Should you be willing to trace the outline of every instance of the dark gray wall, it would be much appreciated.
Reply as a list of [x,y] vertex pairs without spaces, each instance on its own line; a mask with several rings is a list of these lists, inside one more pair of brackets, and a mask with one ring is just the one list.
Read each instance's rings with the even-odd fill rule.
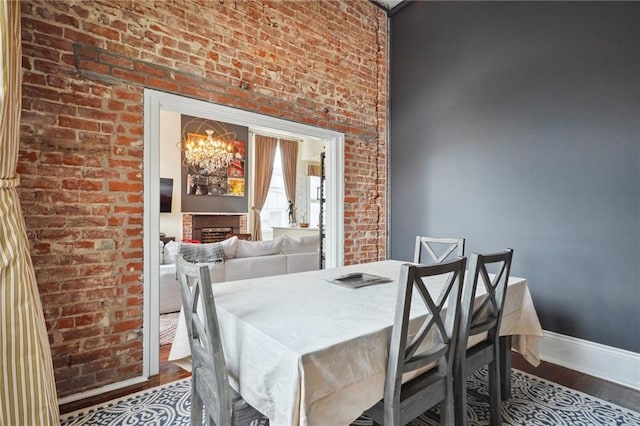
[[412,2],[391,19],[391,258],[411,260],[415,234],[467,237],[467,253],[492,251],[511,246],[514,250],[513,275],[526,276],[544,329],[640,353],[640,3],[554,2]]

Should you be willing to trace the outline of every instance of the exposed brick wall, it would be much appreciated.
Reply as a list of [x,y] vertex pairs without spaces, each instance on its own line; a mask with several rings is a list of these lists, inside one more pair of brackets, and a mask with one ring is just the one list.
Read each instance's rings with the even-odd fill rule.
[[322,1],[154,1],[78,2],[22,1],[23,70],[23,106],[19,171],[22,180],[20,195],[30,238],[32,254],[50,338],[59,397],[141,375],[142,367],[143,167],[143,87],[154,88],[343,132],[346,136],[345,171],[345,263],[355,263],[386,258],[386,225],[387,19],[383,12],[366,0]]
[[240,218],[240,233],[248,233],[248,215],[241,215]]
[[183,214],[182,217],[182,229],[183,227],[181,239],[184,239],[191,240],[193,236],[193,216],[190,214]]

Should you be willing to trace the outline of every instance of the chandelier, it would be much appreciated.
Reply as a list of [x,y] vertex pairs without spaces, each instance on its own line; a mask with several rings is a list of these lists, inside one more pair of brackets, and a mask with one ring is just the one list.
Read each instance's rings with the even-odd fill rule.
[[[235,157],[235,133],[228,132],[220,122],[217,129],[212,128],[202,129],[205,127],[213,127],[210,120],[204,120],[194,133],[189,133],[183,134],[183,139],[179,144],[184,156],[184,164],[190,168],[194,172],[199,174],[218,175],[225,175],[232,161]],[[206,134],[206,136],[200,133],[203,129]],[[191,127],[187,125],[185,130]]]

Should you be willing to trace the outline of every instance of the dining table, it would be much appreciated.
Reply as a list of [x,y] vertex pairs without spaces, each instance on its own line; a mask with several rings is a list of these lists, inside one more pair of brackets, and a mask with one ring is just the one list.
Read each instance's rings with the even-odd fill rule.
[[[348,425],[383,397],[391,328],[394,322],[398,282],[401,265],[409,262],[387,260],[306,272],[257,278],[213,284],[214,294],[225,360],[230,384],[250,404],[266,416],[272,426],[327,425]],[[537,341],[542,335],[542,330],[535,310],[526,279],[512,276],[508,282],[500,334],[509,338],[504,340],[533,365],[539,364]],[[181,313],[169,360],[190,370],[190,349],[184,317]],[[388,282],[356,288],[349,288],[331,283],[330,279],[349,273],[364,273],[389,278]],[[410,315],[413,320],[422,317],[428,312],[418,298],[414,299]],[[426,283],[430,290],[437,293],[444,284],[444,279],[428,279]],[[510,364],[506,364],[506,374],[510,373]],[[483,297],[481,288],[475,297]]]

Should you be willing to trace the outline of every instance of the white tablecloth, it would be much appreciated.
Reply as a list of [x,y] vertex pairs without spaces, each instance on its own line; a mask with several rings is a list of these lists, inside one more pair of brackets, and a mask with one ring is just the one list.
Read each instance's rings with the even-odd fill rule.
[[[401,261],[384,261],[332,269],[215,284],[214,291],[230,382],[249,403],[268,417],[271,425],[347,425],[383,396],[390,331],[393,322],[397,284]],[[536,338],[543,335],[525,279],[512,276],[509,281],[501,335],[514,335],[514,346],[532,365],[539,363]],[[325,282],[324,278],[337,276],[349,272],[364,272],[392,278],[393,282],[353,290]],[[169,359],[188,369],[190,352],[182,314]],[[425,313],[418,301],[412,317]],[[429,286],[443,285],[435,282]]]

